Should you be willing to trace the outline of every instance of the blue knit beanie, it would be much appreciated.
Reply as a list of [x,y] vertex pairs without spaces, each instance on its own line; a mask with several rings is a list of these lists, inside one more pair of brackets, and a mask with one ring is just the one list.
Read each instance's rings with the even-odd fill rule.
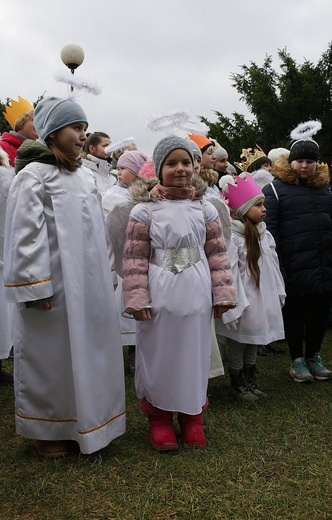
[[194,164],[193,152],[188,144],[187,140],[176,136],[170,136],[164,138],[158,142],[153,152],[152,160],[154,165],[156,177],[160,178],[161,169],[164,162],[166,158],[173,150],[178,149],[182,149],[187,151],[190,157],[192,164]]
[[44,140],[52,133],[66,126],[79,122],[88,123],[86,115],[80,105],[79,105],[71,99],[65,98],[65,99],[54,97],[49,97],[41,100],[38,104],[34,111],[34,123],[39,137]]

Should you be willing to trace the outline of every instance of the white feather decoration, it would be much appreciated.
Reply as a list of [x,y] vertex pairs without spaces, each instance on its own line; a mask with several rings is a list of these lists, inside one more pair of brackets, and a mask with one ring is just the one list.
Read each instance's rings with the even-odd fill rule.
[[66,70],[64,71],[60,71],[55,74],[54,77],[56,81],[64,83],[73,88],[79,91],[83,91],[82,90],[94,95],[100,95],[102,90],[95,82],[90,81],[90,82],[73,74]]
[[209,131],[209,127],[204,123],[197,121],[197,122],[190,120],[189,119],[188,123],[182,125],[178,128],[188,132],[186,133],[191,133],[201,135],[206,135]]
[[148,130],[155,132],[162,131],[170,131],[174,129],[182,128],[182,125],[185,125],[190,119],[189,113],[185,110],[174,110],[170,112],[171,113],[156,116],[150,120],[147,126]]
[[316,120],[313,120],[302,123],[300,123],[290,134],[291,139],[295,141],[298,140],[305,140],[312,139],[312,136],[316,134],[322,127],[322,123],[320,121]]
[[118,150],[120,150],[129,146],[133,144],[135,144],[136,140],[135,137],[127,137],[122,140],[115,143],[111,143],[111,144],[105,147],[104,151],[108,154]]

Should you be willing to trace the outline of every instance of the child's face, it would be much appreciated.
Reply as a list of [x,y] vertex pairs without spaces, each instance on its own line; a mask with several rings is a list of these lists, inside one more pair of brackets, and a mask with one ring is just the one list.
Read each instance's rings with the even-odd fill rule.
[[191,158],[189,154],[186,150],[180,149],[175,149],[167,156],[162,166],[161,171],[161,182],[163,186],[168,187],[175,187],[182,188],[186,186],[192,178],[193,172],[193,166]]
[[213,152],[213,146],[211,145],[203,152],[202,157],[202,166],[209,169],[213,169],[216,158],[216,157]]
[[228,157],[227,155],[220,158],[216,161],[214,165],[214,169],[215,169],[222,172],[226,172],[226,170],[228,166]]
[[246,214],[247,217],[255,224],[256,224],[263,221],[266,215],[266,209],[264,205],[264,197],[262,197],[254,204]]
[[269,163],[265,163],[261,165],[261,169],[263,169],[270,172],[271,171],[271,167]]
[[90,145],[89,148],[89,153],[94,156],[101,159],[105,159],[109,157],[111,155],[105,153],[105,149],[110,143],[110,139],[105,137],[100,137],[100,142],[96,145]]
[[123,184],[130,186],[135,179],[137,178],[133,173],[126,169],[121,167],[118,167],[118,180]]
[[50,135],[52,142],[56,146],[62,151],[67,158],[71,159],[75,159],[79,157],[86,139],[86,131],[87,127],[86,123],[75,123],[67,126],[55,132],[54,136]]
[[306,179],[308,179],[316,170],[317,162],[313,160],[305,159],[299,159],[291,162],[291,166],[297,173],[299,178]]
[[201,166],[201,157],[196,155],[194,155],[194,169],[195,173],[199,175],[200,174]]

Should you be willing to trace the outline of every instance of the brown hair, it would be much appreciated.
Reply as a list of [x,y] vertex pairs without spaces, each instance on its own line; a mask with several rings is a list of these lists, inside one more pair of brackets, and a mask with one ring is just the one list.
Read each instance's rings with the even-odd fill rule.
[[105,133],[101,132],[93,132],[95,133],[90,133],[88,137],[85,142],[83,150],[86,156],[89,152],[89,147],[91,146],[95,146],[99,144],[102,138],[108,138],[109,140],[109,136]]
[[260,288],[260,268],[258,262],[262,254],[260,242],[260,237],[259,232],[256,225],[245,215],[240,218],[237,214],[235,210],[231,210],[231,217],[235,220],[240,220],[244,225],[244,236],[247,250],[246,261],[248,267],[250,272],[253,277],[255,282],[256,288]]
[[30,110],[30,111],[23,113],[15,122],[13,130],[19,133],[20,130],[24,125],[27,121],[30,121],[34,119],[34,110]]
[[56,160],[57,167],[62,171],[64,169],[68,170],[69,172],[73,172],[77,169],[80,164],[80,160],[76,159],[68,158],[52,141],[52,137],[48,136],[45,141],[48,147],[55,156]]

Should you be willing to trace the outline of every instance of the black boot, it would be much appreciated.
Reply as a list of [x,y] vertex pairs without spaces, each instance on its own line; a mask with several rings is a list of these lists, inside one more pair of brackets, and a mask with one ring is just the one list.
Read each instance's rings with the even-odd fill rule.
[[257,401],[258,397],[252,393],[246,381],[243,370],[238,370],[229,368],[229,372],[231,381],[231,385],[229,391],[231,395],[239,399],[247,401]]
[[252,365],[246,364],[244,366],[244,374],[249,388],[251,392],[255,395],[260,398],[267,398],[268,396],[267,394],[259,389],[257,385],[256,374],[257,372],[256,365]]
[[2,360],[0,360],[0,385],[13,385],[13,376],[9,373],[3,370],[2,367]]
[[135,356],[136,349],[135,345],[128,345],[128,352],[129,370],[130,374],[132,375],[136,374],[135,373],[136,354]]

